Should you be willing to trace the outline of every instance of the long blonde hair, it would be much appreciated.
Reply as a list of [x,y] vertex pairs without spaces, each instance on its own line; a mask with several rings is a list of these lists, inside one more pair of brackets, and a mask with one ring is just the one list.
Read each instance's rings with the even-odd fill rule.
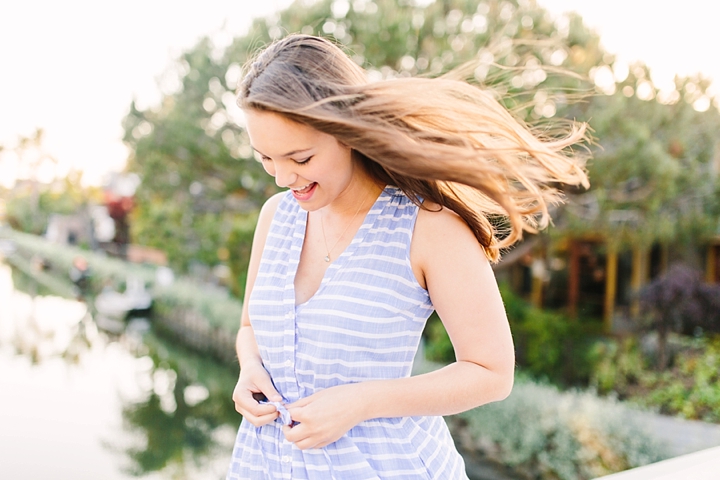
[[[323,38],[305,35],[290,35],[268,46],[246,65],[237,103],[241,108],[275,112],[333,136],[349,147],[376,180],[399,187],[411,199],[422,206],[421,199],[430,200],[457,213],[471,228],[490,260],[498,261],[500,250],[520,241],[524,231],[535,232],[549,222],[548,205],[562,200],[559,184],[589,186],[580,158],[567,153],[567,149],[584,138],[585,124],[574,125],[563,138],[542,140],[506,110],[489,92],[461,81],[438,78],[400,78],[369,83],[363,69],[358,66],[339,48]],[[507,219],[509,227],[501,233],[489,218]]]

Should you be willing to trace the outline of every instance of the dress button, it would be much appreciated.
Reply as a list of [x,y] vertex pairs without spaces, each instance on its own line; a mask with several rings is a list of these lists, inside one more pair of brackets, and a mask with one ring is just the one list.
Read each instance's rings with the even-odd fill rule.
[[292,366],[292,361],[288,359],[288,360],[285,361],[285,366],[289,367]]
[[290,461],[290,456],[284,455],[281,460],[284,463],[289,463]]

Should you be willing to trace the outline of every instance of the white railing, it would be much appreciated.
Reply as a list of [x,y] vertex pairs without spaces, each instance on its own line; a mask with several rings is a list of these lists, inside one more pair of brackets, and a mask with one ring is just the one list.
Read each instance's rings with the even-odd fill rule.
[[602,477],[602,480],[720,480],[720,446],[684,455],[649,465]]

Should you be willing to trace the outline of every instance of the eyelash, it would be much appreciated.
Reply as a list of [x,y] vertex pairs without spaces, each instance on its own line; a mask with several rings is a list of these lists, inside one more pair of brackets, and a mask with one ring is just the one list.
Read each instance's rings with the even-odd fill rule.
[[[307,164],[313,157],[314,156],[311,156],[301,160],[295,161],[296,164],[301,165]],[[272,160],[271,158],[266,156],[262,156],[261,159],[263,162],[267,162]]]

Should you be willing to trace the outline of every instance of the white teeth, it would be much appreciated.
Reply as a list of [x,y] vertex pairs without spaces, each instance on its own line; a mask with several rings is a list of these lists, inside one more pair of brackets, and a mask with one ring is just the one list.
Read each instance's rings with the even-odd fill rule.
[[307,189],[315,182],[308,184],[302,187],[296,188],[292,188],[290,189],[297,192],[302,191]]

